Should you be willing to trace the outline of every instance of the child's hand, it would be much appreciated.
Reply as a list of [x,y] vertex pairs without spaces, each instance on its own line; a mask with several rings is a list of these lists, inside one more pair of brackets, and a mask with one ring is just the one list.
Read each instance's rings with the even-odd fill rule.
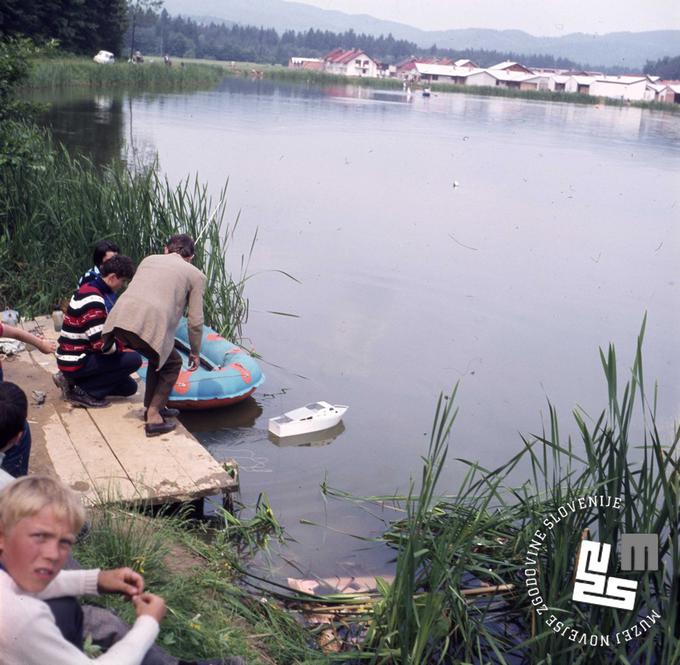
[[57,348],[57,342],[55,341],[44,338],[38,338],[38,342],[37,347],[42,353],[47,354],[52,354],[56,352]]

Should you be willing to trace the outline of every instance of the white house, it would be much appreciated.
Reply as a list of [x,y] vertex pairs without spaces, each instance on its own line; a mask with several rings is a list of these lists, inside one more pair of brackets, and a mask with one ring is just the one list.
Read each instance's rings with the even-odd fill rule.
[[466,85],[475,86],[489,86],[493,87],[496,86],[496,79],[487,69],[479,69],[475,70],[470,70],[470,73],[466,76],[465,83]]
[[570,75],[565,84],[564,91],[573,93],[586,94],[591,94],[591,85],[597,80],[597,76],[577,75]]
[[530,69],[519,63],[511,61],[504,61],[487,68],[490,71],[496,71],[515,72],[527,74],[533,74],[534,72]]
[[597,79],[590,84],[590,90],[589,94],[596,96],[607,97],[615,99],[628,100],[644,100],[647,86],[649,82],[646,76],[604,76]]
[[341,48],[336,48],[324,57],[324,70],[329,73],[355,77],[369,77],[376,78],[379,74],[379,68],[377,63],[364,52],[358,49],[353,49],[348,51]]

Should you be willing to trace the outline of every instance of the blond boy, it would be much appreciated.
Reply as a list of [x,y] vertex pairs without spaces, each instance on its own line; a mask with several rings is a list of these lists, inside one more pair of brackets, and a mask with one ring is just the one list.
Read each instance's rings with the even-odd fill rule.
[[62,570],[84,520],[83,508],[77,496],[61,482],[48,476],[29,476],[18,479],[0,491],[0,652],[3,665],[89,665],[93,662],[76,646],[65,639],[44,599],[102,593],[120,593],[129,597],[135,606],[137,618],[130,632],[94,662],[113,665],[139,665],[158,634],[159,624],[166,612],[163,598],[144,592],[144,579],[130,568],[110,570]]

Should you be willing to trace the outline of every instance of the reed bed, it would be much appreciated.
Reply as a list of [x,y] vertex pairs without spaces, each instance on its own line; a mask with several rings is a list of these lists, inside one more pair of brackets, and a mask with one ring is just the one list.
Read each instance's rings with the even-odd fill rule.
[[165,66],[161,60],[134,65],[124,62],[107,65],[98,64],[87,58],[64,57],[56,58],[38,59],[32,62],[30,74],[24,86],[32,88],[56,88],[74,86],[94,88],[128,88],[150,90],[190,89],[216,85],[224,75],[222,68],[207,64],[192,63],[181,65]]
[[[469,471],[457,492],[443,495],[435,490],[448,453],[448,438],[456,415],[454,396],[440,398],[419,486],[405,498],[391,497],[406,515],[389,525],[382,539],[396,549],[396,575],[392,583],[377,579],[378,593],[345,596],[341,615],[334,616],[329,606],[340,602],[335,595],[321,602],[341,652],[331,658],[383,664],[496,663],[507,665],[672,665],[680,662],[680,499],[679,427],[675,426],[671,435],[663,438],[655,422],[656,390],[649,396],[643,380],[642,351],[644,322],[632,368],[623,386],[619,386],[615,348],[600,353],[608,390],[607,406],[594,418],[577,408],[573,414],[580,439],[562,439],[557,411],[550,405],[550,422],[540,435],[523,438],[523,449],[497,469],[486,469],[471,461],[459,460]],[[659,534],[659,569],[631,578],[640,580],[633,612],[572,601],[576,554],[584,537],[617,547],[622,533]],[[591,507],[571,512],[548,530],[543,521],[559,514],[559,508],[590,494],[621,498],[622,510],[602,510]],[[526,584],[527,554],[537,529],[547,533],[535,565],[543,604],[548,612],[539,612]],[[568,640],[544,622],[553,613],[570,629],[612,638],[608,647],[585,645]],[[617,642],[614,636],[654,612],[662,617],[641,635]],[[521,469],[530,471],[525,482],[512,482]],[[360,626],[361,639],[345,639]],[[383,504],[389,497],[364,498]],[[344,494],[325,487],[327,494]]]
[[155,163],[143,168],[132,169],[118,161],[102,169],[83,157],[72,158],[64,149],[54,149],[46,142],[40,146],[43,152],[31,165],[0,169],[0,278],[2,282],[1,305],[18,309],[23,316],[43,314],[61,306],[74,290],[78,277],[91,265],[93,244],[104,237],[118,242],[124,252],[138,262],[147,254],[161,252],[169,235],[186,232],[197,239],[195,265],[207,275],[204,311],[207,323],[229,339],[239,338],[248,314],[248,304],[244,291],[249,255],[240,257],[235,265],[228,265],[227,252],[238,224],[238,216],[232,224],[225,221],[226,184],[217,201],[212,200],[205,185],[188,178],[175,187],[161,176]]

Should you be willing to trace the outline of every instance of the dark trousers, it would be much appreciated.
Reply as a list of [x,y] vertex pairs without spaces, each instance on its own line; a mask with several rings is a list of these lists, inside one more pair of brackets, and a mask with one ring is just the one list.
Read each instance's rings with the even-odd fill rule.
[[23,476],[28,474],[29,459],[32,442],[30,430],[28,423],[25,423],[23,432],[19,441],[6,452],[1,467],[6,472],[15,477]]
[[[15,477],[23,476],[28,474],[29,457],[31,449],[32,441],[30,429],[27,421],[24,425],[23,432],[18,442],[6,452],[1,468],[9,474]],[[1,364],[0,367],[0,383],[4,378]]]
[[83,620],[83,612],[79,603],[75,597],[61,597],[46,601],[55,619],[56,624],[65,639],[77,648],[82,651],[84,639]]
[[182,367],[182,360],[180,355],[174,348],[164,364],[159,367],[159,357],[157,352],[135,333],[116,327],[113,331],[113,335],[125,346],[133,349],[145,357],[149,363],[146,378],[146,385],[144,399],[144,406],[148,409],[151,405],[159,410],[165,407]]
[[66,374],[73,382],[95,398],[102,399],[108,396],[130,396],[135,394],[137,390],[137,383],[130,375],[139,369],[142,363],[142,357],[135,351],[126,351],[109,354],[95,353],[88,355],[82,368]]

